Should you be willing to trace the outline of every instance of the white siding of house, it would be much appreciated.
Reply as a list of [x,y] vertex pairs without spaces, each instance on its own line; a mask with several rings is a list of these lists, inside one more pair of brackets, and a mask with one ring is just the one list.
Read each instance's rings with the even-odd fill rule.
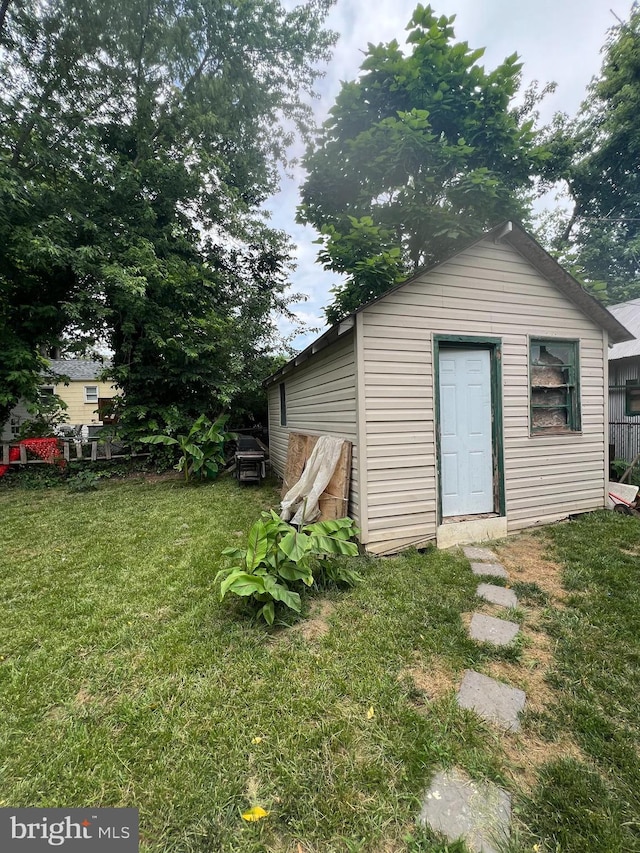
[[[358,462],[356,378],[354,332],[350,331],[304,363],[283,375],[268,388],[270,457],[274,469],[279,476],[283,476],[286,462],[289,432],[300,432],[315,435],[327,434],[347,439],[353,443],[352,478],[351,482],[349,515],[358,523]],[[280,397],[279,386],[282,381],[285,385],[287,418],[286,427],[280,426]]]
[[[506,506],[509,532],[604,506],[606,470],[606,398],[604,392],[606,345],[602,330],[506,243],[495,244],[487,239],[364,309],[358,317],[359,350],[362,354],[362,387],[366,446],[360,445],[367,488],[367,519],[362,519],[363,541],[373,551],[382,552],[435,538],[437,523],[437,467],[434,412],[433,334],[496,337],[502,339],[503,411]],[[582,432],[560,435],[529,435],[528,336],[579,339]]]

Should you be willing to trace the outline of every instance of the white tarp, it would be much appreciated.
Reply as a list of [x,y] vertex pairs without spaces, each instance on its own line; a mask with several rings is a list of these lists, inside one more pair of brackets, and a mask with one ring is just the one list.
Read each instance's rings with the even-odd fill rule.
[[286,494],[281,503],[281,518],[286,521],[291,520],[292,524],[299,525],[315,521],[320,513],[318,504],[320,497],[325,490],[337,466],[343,446],[345,440],[329,436],[320,436],[308,460],[305,468],[299,480]]
[[607,505],[610,510],[617,504],[622,503],[632,504],[635,500],[639,490],[638,486],[613,482],[608,482],[608,492]]

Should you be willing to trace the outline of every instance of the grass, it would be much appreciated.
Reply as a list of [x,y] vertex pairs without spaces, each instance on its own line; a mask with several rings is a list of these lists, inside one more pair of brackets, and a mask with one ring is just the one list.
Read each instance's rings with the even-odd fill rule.
[[637,520],[612,513],[600,513],[548,529],[547,535],[550,547],[565,569],[563,577],[567,592],[566,607],[548,611],[547,628],[556,646],[555,660],[548,680],[555,690],[556,702],[536,722],[541,733],[552,742],[570,733],[582,753],[581,758],[554,759],[542,767],[539,786],[526,805],[523,817],[550,849],[579,853],[586,850],[631,852],[640,850],[640,623],[640,525]]
[[[430,695],[414,686],[405,669],[427,670],[435,655],[452,674],[491,658],[495,653],[477,648],[467,639],[459,614],[472,606],[475,583],[465,560],[433,550],[393,560],[361,560],[366,581],[352,592],[329,595],[328,632],[307,640],[300,628],[269,631],[249,622],[241,606],[220,605],[212,585],[223,547],[242,538],[261,509],[277,502],[274,490],[243,489],[228,480],[194,489],[177,484],[107,483],[80,498],[60,489],[43,492],[10,491],[0,495],[2,519],[2,621],[0,628],[1,800],[13,806],[126,805],[140,808],[143,849],[151,851],[298,851],[358,851],[390,849],[445,849],[413,827],[420,799],[435,766],[459,764],[476,776],[502,779],[493,740],[482,723],[455,705],[453,684]],[[257,803],[271,812],[269,818],[257,824],[244,824],[239,812]]]
[[[529,723],[551,741],[564,728],[578,731],[584,762],[554,761],[542,768],[537,786],[525,797],[510,777],[501,734],[455,704],[455,692],[465,667],[487,672],[495,665],[515,666],[527,650],[493,650],[468,640],[461,615],[474,609],[476,581],[465,559],[432,549],[383,560],[360,558],[358,567],[366,580],[353,590],[307,598],[309,618],[290,628],[270,630],[250,622],[241,603],[220,602],[212,585],[224,546],[240,542],[261,510],[278,502],[274,489],[241,488],[229,479],[190,489],[179,483],[109,482],[80,497],[61,489],[38,492],[16,489],[0,493],[0,592],[3,617],[0,623],[0,806],[127,806],[140,808],[141,849],[149,853],[249,853],[462,852],[462,844],[445,845],[414,822],[434,770],[455,765],[511,788],[522,824],[522,851],[537,842],[565,851],[637,850],[637,734],[638,656],[636,555],[639,526],[635,520],[611,515],[553,529],[554,543],[568,567],[569,607],[545,610],[559,652],[553,674],[558,706]],[[255,804],[271,812],[264,821],[248,825],[239,814]],[[522,587],[532,602],[546,601],[539,587]],[[605,555],[623,547],[614,570]],[[607,710],[614,696],[616,716],[613,730]],[[593,646],[582,667],[585,644]]]

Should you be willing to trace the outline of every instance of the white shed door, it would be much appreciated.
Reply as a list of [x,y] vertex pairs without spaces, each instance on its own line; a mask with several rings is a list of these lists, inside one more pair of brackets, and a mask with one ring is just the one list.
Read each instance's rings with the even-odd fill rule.
[[494,508],[493,486],[491,402],[491,376],[490,353],[487,349],[457,349],[441,348],[439,358],[440,435],[442,516],[454,516],[492,512]]

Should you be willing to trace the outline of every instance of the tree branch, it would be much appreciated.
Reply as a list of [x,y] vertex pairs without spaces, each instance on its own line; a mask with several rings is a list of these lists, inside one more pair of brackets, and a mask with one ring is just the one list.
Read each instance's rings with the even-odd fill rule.
[[568,243],[572,229],[577,219],[580,214],[581,206],[578,202],[576,202],[570,218],[568,223],[561,236],[561,242],[564,246],[564,244]]
[[28,120],[24,123],[13,152],[11,163],[13,168],[17,168],[26,145],[30,137],[37,120],[42,115],[45,104],[55,88],[53,83],[49,83],[45,88],[39,98],[36,106],[33,110]]
[[2,3],[0,5],[0,43],[2,43],[3,37],[3,31],[5,27],[5,21],[7,13],[11,0],[2,0]]

